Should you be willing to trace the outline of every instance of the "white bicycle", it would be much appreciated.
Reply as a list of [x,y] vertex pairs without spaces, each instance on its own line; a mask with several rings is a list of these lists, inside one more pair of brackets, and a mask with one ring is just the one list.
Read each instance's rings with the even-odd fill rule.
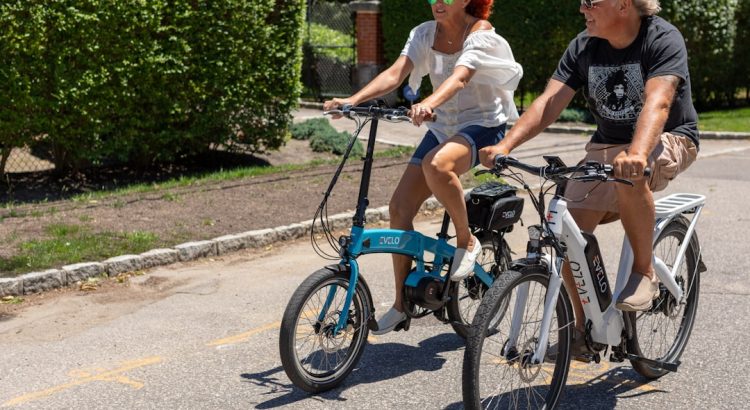
[[[463,367],[463,395],[465,408],[555,408],[559,402],[567,377],[571,359],[570,348],[574,326],[571,303],[562,282],[561,272],[565,258],[569,260],[586,318],[586,345],[597,363],[610,350],[610,361],[617,362],[630,361],[637,372],[650,380],[676,370],[690,335],[696,315],[701,271],[705,271],[695,227],[705,202],[705,196],[685,193],[675,194],[656,201],[656,223],[653,237],[655,270],[660,282],[660,292],[651,309],[643,312],[620,312],[614,303],[627,282],[633,262],[633,252],[626,237],[623,242],[615,288],[611,291],[596,238],[580,230],[567,209],[567,202],[563,196],[565,181],[570,179],[633,184],[629,181],[613,178],[613,166],[591,162],[567,168],[558,157],[544,157],[549,165],[540,167],[523,163],[511,157],[499,156],[491,173],[518,181],[527,191],[540,217],[540,224],[530,226],[526,258],[513,261],[510,272],[502,273],[483,299],[472,323],[472,332],[467,341]],[[539,176],[543,182],[537,199],[521,175],[509,168],[519,169]],[[554,187],[556,191],[545,213],[545,194]]]

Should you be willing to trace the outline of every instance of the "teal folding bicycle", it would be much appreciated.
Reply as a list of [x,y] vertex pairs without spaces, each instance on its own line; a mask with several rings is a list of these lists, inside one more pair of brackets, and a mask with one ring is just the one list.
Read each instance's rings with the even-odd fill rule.
[[[480,241],[482,250],[472,275],[458,283],[447,279],[455,249],[448,241],[449,216],[445,214],[437,238],[427,237],[418,232],[389,229],[365,229],[369,185],[378,121],[409,121],[406,108],[360,107],[346,106],[339,110],[325,114],[339,114],[357,123],[352,139],[315,215],[311,239],[317,254],[339,262],[314,272],[296,290],[287,305],[281,324],[279,345],[282,364],[287,375],[294,384],[303,390],[314,393],[330,390],[340,384],[357,364],[364,350],[369,331],[378,329],[372,297],[357,260],[362,255],[377,253],[390,253],[410,256],[414,261],[412,269],[405,281],[403,300],[407,319],[394,330],[409,330],[411,320],[433,314],[442,322],[451,324],[456,333],[465,339],[479,303],[500,272],[508,270],[511,254],[504,236],[520,218],[524,199],[515,195],[515,188],[508,185],[492,182],[477,187],[466,196],[471,231]],[[357,204],[350,233],[335,239],[327,219],[327,201],[341,173],[358,135],[368,122],[370,127]],[[317,224],[336,254],[328,254],[315,242]]]

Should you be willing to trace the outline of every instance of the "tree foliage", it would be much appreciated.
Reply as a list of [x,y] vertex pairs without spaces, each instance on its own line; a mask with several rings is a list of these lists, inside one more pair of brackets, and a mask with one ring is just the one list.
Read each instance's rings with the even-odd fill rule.
[[[738,88],[746,86],[748,76],[750,40],[748,33],[750,26],[748,20],[750,0],[662,0],[663,11],[659,14],[679,28],[686,38],[694,99],[702,107],[731,103]],[[585,29],[584,20],[578,9],[578,3],[570,3],[553,0],[506,0],[501,2],[497,1],[490,19],[497,32],[510,43],[515,58],[524,67],[524,76],[519,86],[519,94],[529,93],[536,94],[543,90],[568,44],[577,34]],[[398,0],[382,0],[384,42],[386,58],[390,63],[398,57],[411,29],[420,23],[432,19],[430,7],[422,2],[405,2]]]
[[0,52],[5,57],[0,73],[0,140],[5,145],[18,146],[28,144],[47,152],[60,170],[74,169],[111,160],[132,162],[144,165],[206,150],[212,145],[240,142],[252,152],[277,147],[283,143],[300,88],[301,38],[305,3],[301,0],[149,0],[7,0],[0,5]]

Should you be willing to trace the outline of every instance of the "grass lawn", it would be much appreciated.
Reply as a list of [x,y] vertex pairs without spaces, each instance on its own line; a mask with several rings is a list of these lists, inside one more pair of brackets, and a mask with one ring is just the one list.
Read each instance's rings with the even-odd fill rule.
[[712,111],[699,113],[699,129],[706,131],[720,131],[743,132],[750,132],[750,107],[728,110]]

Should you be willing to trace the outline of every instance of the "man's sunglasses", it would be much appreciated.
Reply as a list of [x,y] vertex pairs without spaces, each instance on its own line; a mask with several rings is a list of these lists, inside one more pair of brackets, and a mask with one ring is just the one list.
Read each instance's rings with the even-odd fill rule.
[[581,0],[580,3],[580,4],[584,6],[588,9],[593,9],[596,4],[601,2],[605,0]]
[[[451,5],[453,2],[453,0],[443,0],[443,2],[447,5]],[[435,5],[437,2],[437,0],[427,0],[430,5]]]

